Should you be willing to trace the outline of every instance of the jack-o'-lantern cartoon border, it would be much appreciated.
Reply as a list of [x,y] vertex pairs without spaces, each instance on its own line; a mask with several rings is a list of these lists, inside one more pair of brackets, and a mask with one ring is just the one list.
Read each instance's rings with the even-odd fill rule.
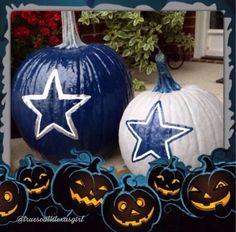
[[225,218],[236,212],[235,191],[236,161],[221,162],[218,158],[226,156],[233,159],[235,155],[228,150],[219,147],[209,155],[201,155],[199,159],[201,166],[193,169],[182,162],[175,156],[168,160],[160,159],[152,162],[146,176],[129,174],[117,176],[113,167],[105,168],[104,162],[100,157],[94,156],[87,152],[71,151],[73,158],[60,161],[58,167],[48,162],[34,159],[32,155],[26,155],[13,175],[9,175],[9,167],[5,164],[0,165],[0,226],[16,223],[19,216],[26,215],[30,217],[59,216],[57,217],[78,216],[97,217],[106,227],[113,231],[151,231],[154,226],[158,227],[158,223],[162,220],[162,216],[167,213],[166,207],[173,208],[177,207],[188,216],[200,219],[210,217]]

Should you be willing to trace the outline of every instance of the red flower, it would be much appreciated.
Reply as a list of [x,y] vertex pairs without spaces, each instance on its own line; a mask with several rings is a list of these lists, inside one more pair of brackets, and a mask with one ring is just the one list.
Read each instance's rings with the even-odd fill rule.
[[49,43],[52,45],[56,45],[60,43],[61,43],[61,39],[54,35],[53,35],[49,37]]
[[43,26],[45,25],[45,21],[43,19],[39,19],[38,21],[38,25]]
[[50,30],[48,28],[44,27],[42,28],[40,28],[40,33],[44,36],[49,36],[50,32]]
[[11,13],[11,23],[14,23],[17,16],[19,16],[19,12],[15,11]]
[[14,37],[19,38],[24,38],[30,36],[32,33],[28,28],[23,26],[20,26],[15,28],[13,34],[14,32]]
[[38,20],[36,16],[32,16],[27,18],[27,21],[30,25],[34,25],[38,23]]
[[55,12],[53,15],[53,19],[56,21],[61,21],[61,14],[59,12]]
[[55,30],[57,29],[57,23],[53,22],[52,20],[48,20],[48,23],[47,24],[50,29]]
[[32,13],[31,11],[23,11],[21,12],[21,16],[23,19],[27,19],[31,17]]

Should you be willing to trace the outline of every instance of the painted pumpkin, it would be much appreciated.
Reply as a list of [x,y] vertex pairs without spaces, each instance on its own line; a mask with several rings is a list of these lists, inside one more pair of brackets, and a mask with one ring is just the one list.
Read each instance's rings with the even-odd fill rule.
[[178,158],[176,157],[172,157],[169,161],[169,162],[162,163],[158,163],[156,164],[153,162],[152,166],[149,171],[148,176],[148,185],[155,190],[155,191],[161,199],[162,200],[177,200],[180,198],[180,194],[182,186],[187,170],[185,167],[178,165]]
[[170,159],[173,154],[177,156],[187,165],[195,167],[200,164],[197,159],[200,154],[209,154],[213,149],[223,146],[223,107],[221,102],[212,94],[202,89],[192,86],[188,86],[182,87],[177,83],[173,79],[167,68],[164,54],[160,51],[156,56],[156,61],[159,77],[158,82],[153,91],[145,91],[133,99],[127,107],[122,117],[119,130],[119,143],[123,159],[132,173],[139,174],[146,174],[149,167],[149,163],[155,159],[163,158],[164,159]]
[[19,216],[23,216],[25,213],[27,207],[28,201],[27,194],[25,189],[23,185],[8,176],[9,171],[7,167],[1,164],[0,169],[0,225],[4,225],[9,223],[11,222],[15,222]]
[[103,219],[106,224],[111,230],[119,232],[132,231],[130,232],[147,231],[151,231],[153,225],[159,221],[161,214],[161,205],[158,197],[153,190],[144,184],[137,184],[133,186],[128,183],[128,179],[132,179],[130,175],[128,175],[123,178],[123,186],[106,195],[104,202],[102,206],[102,211]]
[[202,167],[195,170],[187,176],[183,184],[182,195],[182,202],[186,209],[194,215],[199,217],[212,216],[214,215],[223,217],[228,215],[232,211],[230,210],[235,210],[235,176],[231,172],[226,169],[215,166],[211,160],[209,156],[204,155],[200,157],[200,161],[203,163]]
[[50,196],[51,192],[51,184],[54,173],[53,169],[50,165],[50,164],[44,161],[35,161],[32,157],[31,155],[27,155],[23,161],[22,160],[23,165],[16,171],[16,179],[20,182],[25,185],[29,194],[29,199],[33,201],[37,201],[41,199],[44,199]]
[[117,138],[119,123],[124,110],[132,96],[132,91],[130,78],[130,74],[122,58],[112,49],[102,44],[91,44],[87,45],[81,42],[76,27],[74,16],[71,12],[62,12],[63,26],[63,42],[60,46],[42,49],[34,53],[26,59],[18,70],[15,77],[12,92],[12,114],[22,136],[29,146],[43,154],[52,161],[57,161],[62,158],[69,157],[69,152],[71,148],[76,148],[80,150],[88,150],[97,154],[106,154],[117,142]]
[[100,158],[96,157],[89,163],[84,163],[78,160],[76,164],[75,160],[70,163],[66,163],[59,168],[54,180],[52,189],[53,191],[53,197],[56,202],[62,205],[65,210],[73,210],[74,214],[81,215],[85,213],[99,213],[103,199],[104,195],[118,186],[118,182],[112,170],[108,170],[100,166],[101,162]]

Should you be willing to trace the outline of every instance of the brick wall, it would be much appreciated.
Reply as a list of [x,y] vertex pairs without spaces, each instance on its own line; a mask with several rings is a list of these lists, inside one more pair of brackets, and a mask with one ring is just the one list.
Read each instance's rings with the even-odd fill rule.
[[[196,12],[194,11],[190,11],[186,13],[184,23],[184,29],[183,27],[184,32],[188,34],[189,32],[194,38],[195,36],[195,26],[196,16]],[[185,59],[188,60],[192,60],[193,56],[194,49],[190,50],[192,51],[186,51],[185,55]]]

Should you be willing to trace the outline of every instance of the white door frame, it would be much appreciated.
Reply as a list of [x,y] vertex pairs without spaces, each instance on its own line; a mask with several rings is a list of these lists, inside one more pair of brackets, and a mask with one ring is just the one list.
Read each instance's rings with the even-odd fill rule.
[[198,59],[206,55],[206,48],[207,38],[210,20],[210,15],[208,11],[196,11],[196,18],[195,31],[195,35],[194,54],[194,58],[196,58]]
[[197,11],[196,14],[195,35],[195,41],[194,58],[198,59],[204,56],[208,56],[223,57],[223,29],[210,29],[210,11]]

